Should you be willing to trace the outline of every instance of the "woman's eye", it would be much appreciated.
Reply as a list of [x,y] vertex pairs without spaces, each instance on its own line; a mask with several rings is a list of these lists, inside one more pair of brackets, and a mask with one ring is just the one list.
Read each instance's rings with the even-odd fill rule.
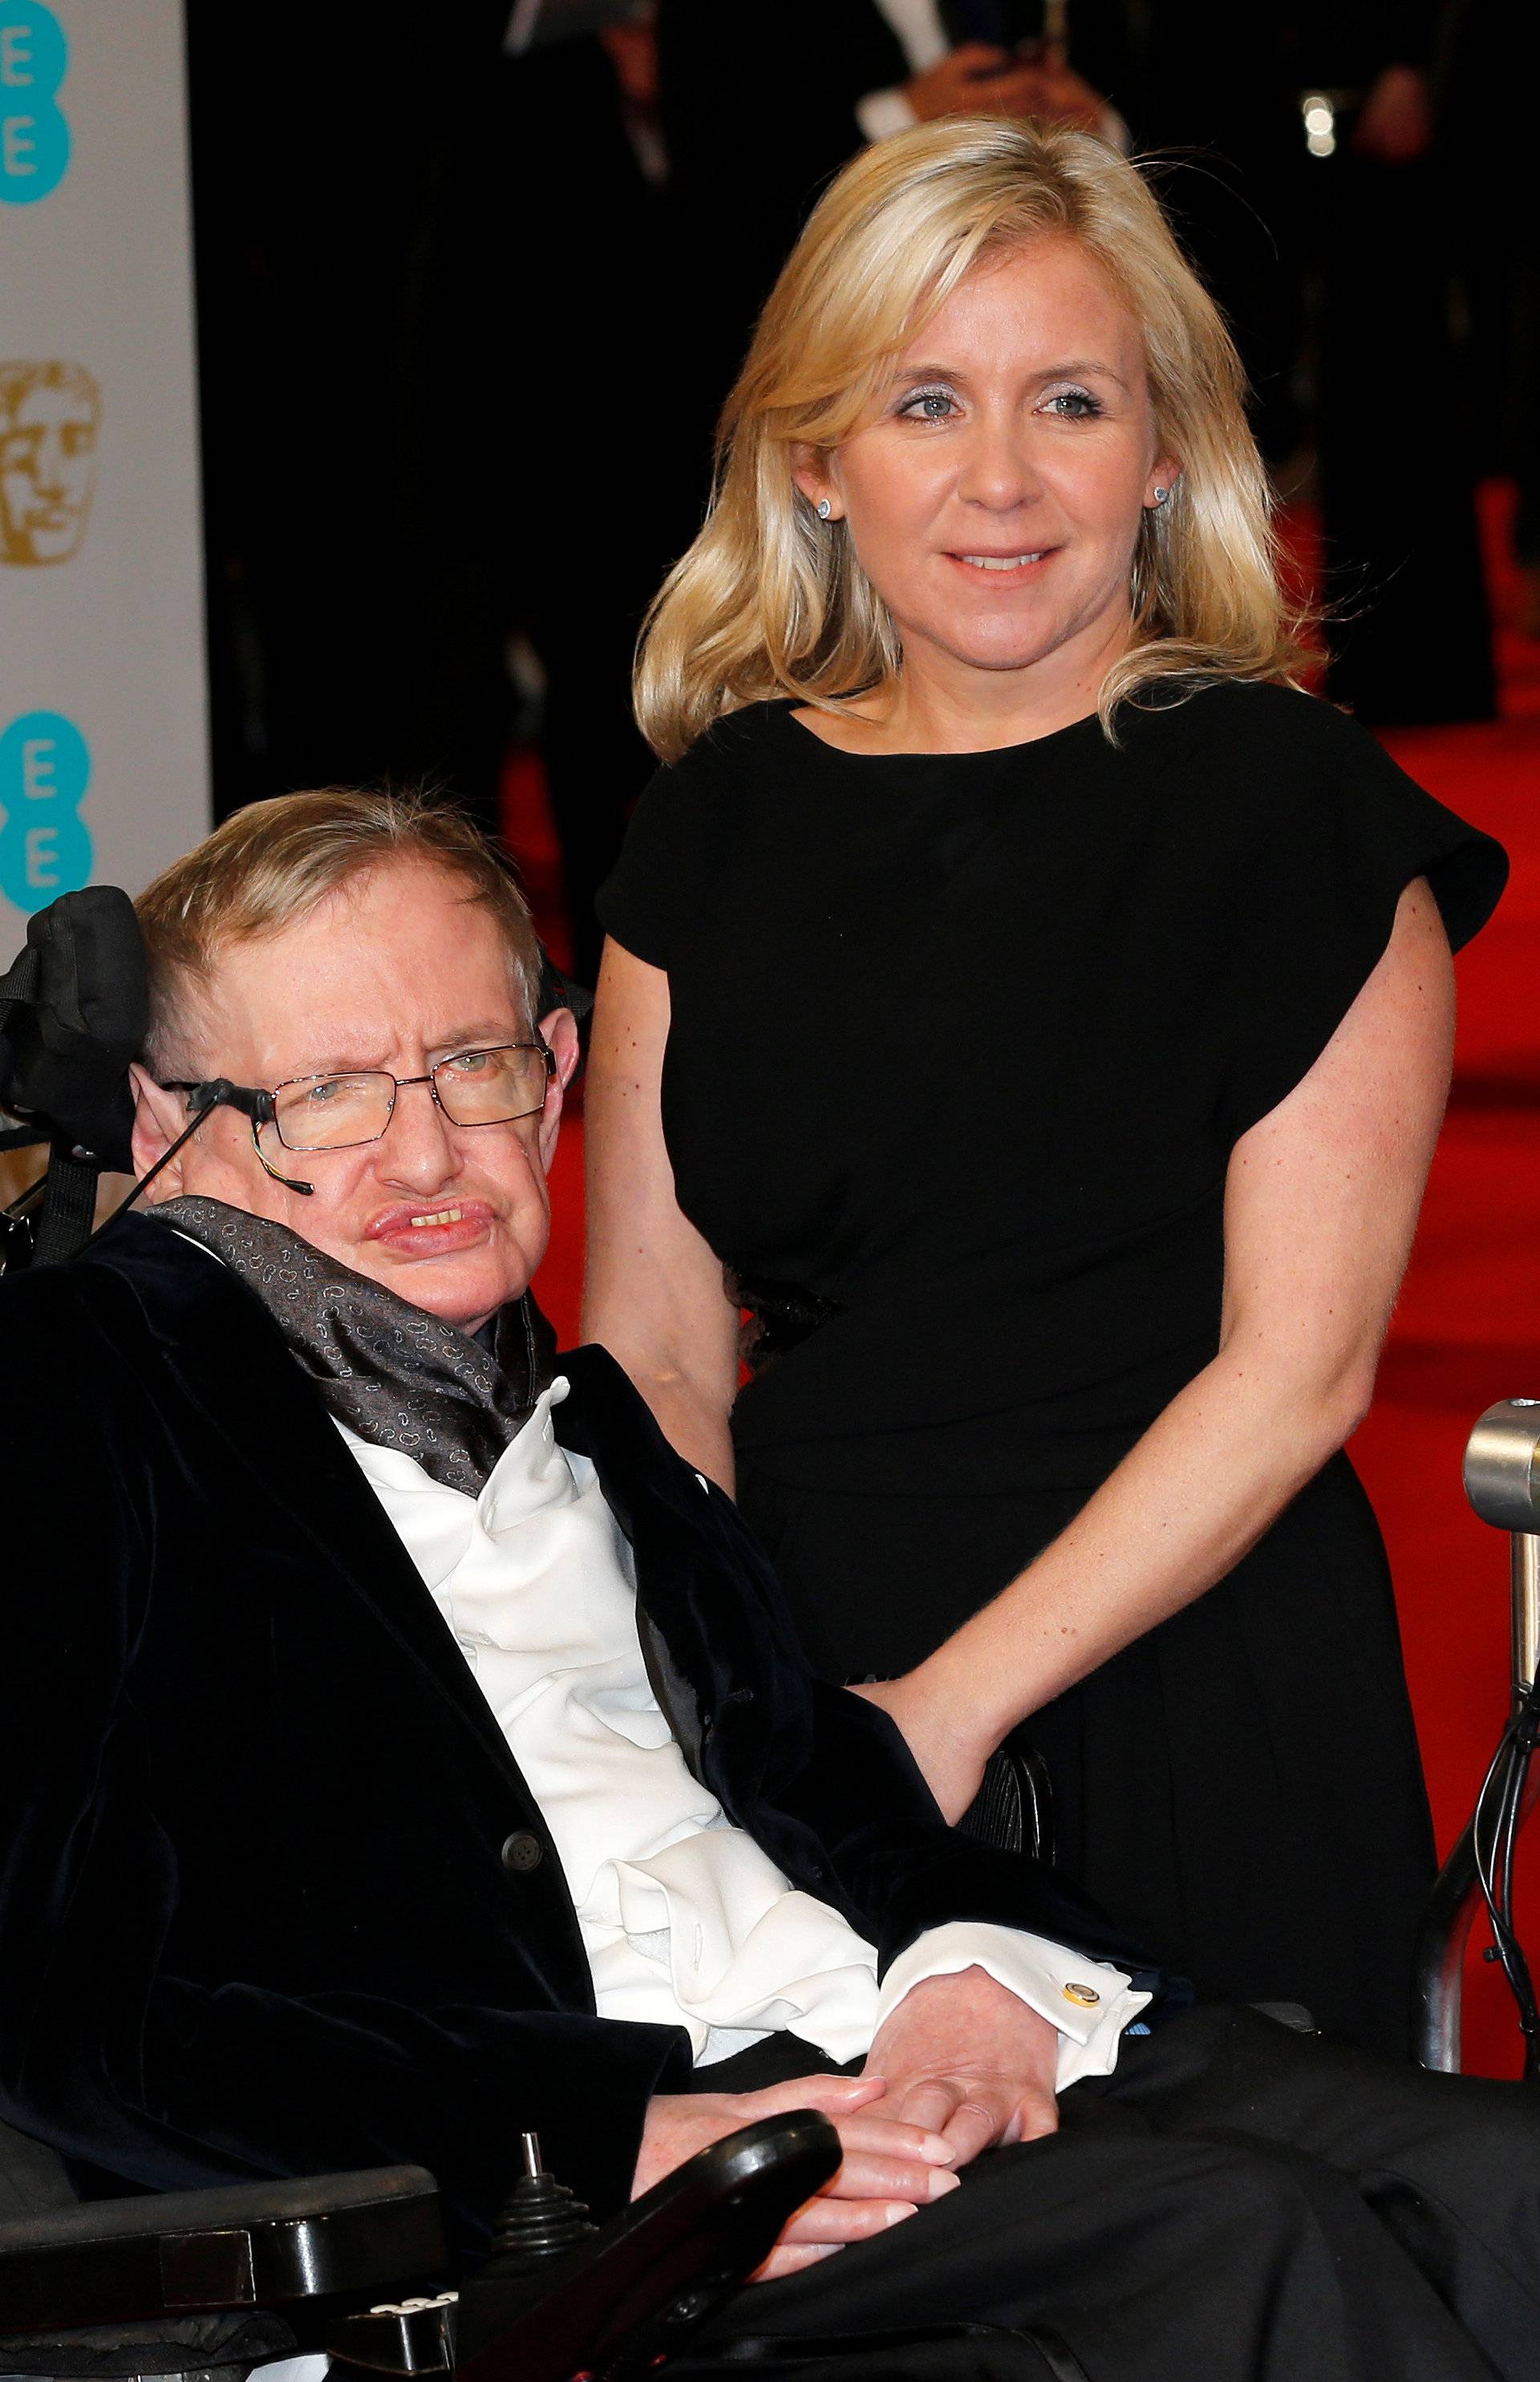
[[955,409],[955,401],[949,391],[937,389],[919,392],[907,400],[901,410],[905,418],[936,421],[946,420]]
[[1103,410],[1100,402],[1087,391],[1076,389],[1056,392],[1047,399],[1047,409],[1063,419],[1078,420],[1095,419],[1101,415]]

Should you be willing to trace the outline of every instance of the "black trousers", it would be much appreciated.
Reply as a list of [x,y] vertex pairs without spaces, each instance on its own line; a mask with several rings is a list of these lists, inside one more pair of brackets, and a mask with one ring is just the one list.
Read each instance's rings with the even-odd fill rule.
[[[1214,2007],[1185,2014],[1122,2044],[1115,2076],[1085,2081],[1066,2092],[1055,2137],[988,2154],[965,2171],[963,2189],[869,2242],[838,2251],[804,2273],[741,2292],[673,2371],[720,2378],[761,2367],[843,2382],[1529,2382],[1540,2375],[1540,2093],[1520,2085],[1429,2075],[1289,2031],[1251,2011]],[[736,2062],[700,2073],[702,2086],[748,2082]]]

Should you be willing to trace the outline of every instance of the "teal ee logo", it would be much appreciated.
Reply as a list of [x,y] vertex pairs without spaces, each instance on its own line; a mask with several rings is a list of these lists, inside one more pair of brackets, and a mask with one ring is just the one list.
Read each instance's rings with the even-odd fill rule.
[[21,205],[43,199],[57,187],[68,168],[71,143],[68,125],[55,98],[67,71],[68,50],[66,35],[53,10],[35,0],[0,0],[0,200]]
[[70,720],[56,713],[37,710],[16,718],[0,737],[0,802],[5,818],[0,829],[0,892],[23,914],[32,915],[62,893],[79,889],[89,881],[92,858],[92,838],[78,813],[90,781],[91,761],[86,741]]

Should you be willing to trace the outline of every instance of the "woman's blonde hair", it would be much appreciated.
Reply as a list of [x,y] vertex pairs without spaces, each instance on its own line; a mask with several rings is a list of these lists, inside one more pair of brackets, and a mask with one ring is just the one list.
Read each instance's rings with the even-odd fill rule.
[[634,682],[642,731],[664,759],[678,758],[719,717],[758,700],[784,695],[824,709],[895,678],[902,655],[893,619],[857,560],[845,525],[820,523],[792,476],[796,445],[832,451],[870,413],[895,357],[978,263],[1048,235],[1067,236],[1098,264],[1140,325],[1159,449],[1179,458],[1180,473],[1164,506],[1142,513],[1132,572],[1133,640],[1102,686],[1099,709],[1108,731],[1115,705],[1152,681],[1186,674],[1292,680],[1305,659],[1278,585],[1267,481],[1245,417],[1243,375],[1231,338],[1138,169],[1099,139],[1063,128],[956,117],[919,127],[871,147],[839,176],[813,214],[761,315],[745,366],[721,416],[714,497],[704,528],[665,582],[645,625]]

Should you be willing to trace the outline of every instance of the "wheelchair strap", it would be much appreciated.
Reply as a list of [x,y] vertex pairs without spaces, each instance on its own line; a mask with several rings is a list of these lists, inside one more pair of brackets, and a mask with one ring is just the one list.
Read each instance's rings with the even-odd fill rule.
[[55,1142],[52,1148],[31,1261],[35,1267],[65,1262],[76,1256],[92,1236],[100,1169],[97,1164],[78,1159],[69,1148]]

